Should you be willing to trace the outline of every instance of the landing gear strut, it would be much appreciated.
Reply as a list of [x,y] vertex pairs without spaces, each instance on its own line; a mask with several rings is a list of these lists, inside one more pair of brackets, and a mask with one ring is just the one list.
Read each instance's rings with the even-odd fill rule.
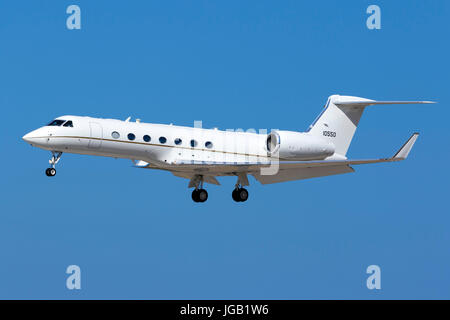
[[55,167],[56,165],[59,161],[62,155],[62,152],[52,152],[52,157],[50,161],[49,159],[49,162],[51,166],[50,168],[47,168],[45,172],[47,176],[52,177],[56,175],[56,171]]
[[204,202],[208,199],[208,195],[207,191],[203,188],[203,176],[199,175],[192,180],[192,183],[195,188],[192,193],[192,198],[194,202]]

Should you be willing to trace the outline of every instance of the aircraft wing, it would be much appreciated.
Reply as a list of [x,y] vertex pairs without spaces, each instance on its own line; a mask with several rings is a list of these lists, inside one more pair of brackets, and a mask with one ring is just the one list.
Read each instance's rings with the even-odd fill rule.
[[406,159],[414,144],[418,136],[418,133],[414,133],[408,140],[397,152],[394,156],[390,158],[359,160],[333,160],[293,162],[284,163],[280,163],[279,172],[275,175],[263,175],[260,169],[259,172],[250,173],[261,183],[267,184],[305,179],[355,172],[351,165],[356,165],[376,163],[401,161]]
[[[143,162],[139,167],[151,169],[162,169],[170,171],[175,175],[186,178],[191,178],[197,175],[202,175],[211,183],[218,184],[215,176],[222,176],[237,175],[241,173],[251,174],[259,181],[263,184],[267,184],[288,181],[305,179],[346,173],[355,172],[351,165],[356,165],[376,163],[401,161],[406,159],[418,137],[419,133],[414,133],[395,154],[395,155],[389,158],[358,160],[331,160],[309,161],[282,161],[278,162],[240,163],[200,162],[190,162],[173,164],[165,168]],[[264,175],[264,170],[268,173]],[[275,171],[272,170],[278,166]],[[272,168],[271,172],[268,168]]]

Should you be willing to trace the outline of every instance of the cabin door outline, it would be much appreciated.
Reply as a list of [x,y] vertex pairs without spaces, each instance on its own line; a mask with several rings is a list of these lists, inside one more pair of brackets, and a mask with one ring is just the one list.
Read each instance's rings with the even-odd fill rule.
[[88,145],[88,148],[93,149],[100,149],[101,147],[103,136],[103,130],[102,126],[98,123],[94,122],[89,122],[90,132],[90,137]]

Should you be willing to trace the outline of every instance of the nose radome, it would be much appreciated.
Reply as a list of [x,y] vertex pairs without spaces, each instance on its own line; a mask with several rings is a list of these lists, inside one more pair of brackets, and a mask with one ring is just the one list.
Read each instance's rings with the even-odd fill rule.
[[31,143],[32,138],[31,133],[32,132],[25,134],[22,138],[25,142],[30,143]]
[[48,138],[47,136],[48,134],[46,129],[42,127],[42,128],[37,129],[26,134],[22,137],[23,140],[33,146],[45,148],[48,144]]
[[41,128],[29,132],[22,137],[23,140],[28,143],[32,143],[34,144],[39,143],[41,139],[40,139],[43,134]]

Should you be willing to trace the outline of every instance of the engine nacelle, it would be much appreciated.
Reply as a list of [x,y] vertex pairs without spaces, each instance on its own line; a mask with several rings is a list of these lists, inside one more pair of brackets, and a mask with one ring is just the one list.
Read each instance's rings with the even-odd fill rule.
[[297,160],[321,160],[333,155],[335,151],[335,147],[333,143],[329,142],[322,138],[305,133],[288,131],[273,131],[266,137],[266,149],[271,156],[275,156],[278,152],[278,157],[282,159]]

